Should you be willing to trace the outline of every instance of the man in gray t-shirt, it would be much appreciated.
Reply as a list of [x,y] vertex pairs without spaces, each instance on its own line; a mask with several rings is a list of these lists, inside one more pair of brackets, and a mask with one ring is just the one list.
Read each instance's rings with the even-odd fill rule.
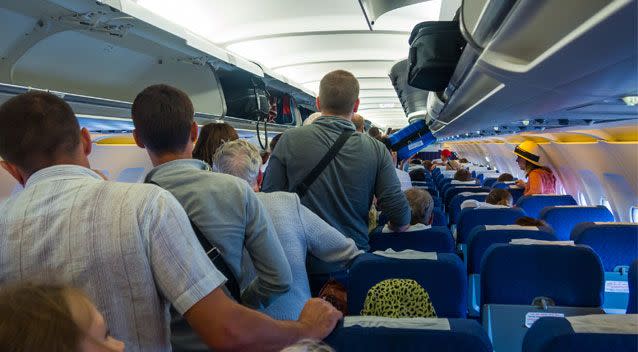
[[[378,207],[389,218],[389,226],[398,232],[408,227],[410,219],[410,211],[408,203],[402,191],[389,152],[381,142],[365,134],[353,133],[336,156],[312,184],[305,195],[301,199],[302,203],[346,236],[352,238],[360,249],[368,250],[368,215],[374,196],[378,201]],[[292,191],[319,162],[344,131],[354,131],[355,127],[350,120],[357,109],[359,88],[357,80],[351,73],[344,71],[335,71],[326,75],[321,81],[317,105],[323,115],[311,124],[286,131],[280,139],[270,159],[265,174],[262,188],[263,192],[284,191]],[[318,269],[318,265],[313,265],[312,272],[327,272],[329,268]]]

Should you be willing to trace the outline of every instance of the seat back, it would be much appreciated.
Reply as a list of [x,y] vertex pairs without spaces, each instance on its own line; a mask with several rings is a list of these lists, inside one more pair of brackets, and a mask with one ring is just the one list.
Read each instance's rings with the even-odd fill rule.
[[485,226],[478,226],[473,229],[467,239],[468,253],[467,261],[468,267],[468,274],[480,274],[481,261],[485,253],[490,246],[497,243],[506,244],[513,239],[529,238],[538,240],[555,241],[556,237],[550,229],[546,227],[541,228],[528,226],[508,225],[500,225],[492,226],[489,225]]
[[578,307],[598,307],[602,306],[603,290],[603,273],[601,261],[591,248],[584,246],[540,245],[524,245],[494,244],[486,251],[481,262],[480,280],[481,286],[481,305],[490,304],[530,305],[536,297],[547,297],[552,299],[557,306]]
[[119,174],[116,179],[117,182],[138,183],[143,180],[144,174],[145,169],[141,167],[136,167],[134,168],[127,168],[122,170]]
[[638,314],[638,260],[634,260],[630,266],[628,278],[629,293],[629,297],[627,309],[626,314]]
[[468,186],[465,185],[461,186],[452,186],[443,193],[443,203],[446,207],[450,205],[451,199],[455,196],[460,193],[466,192],[477,193],[489,193],[490,189],[485,187],[477,186]]
[[497,178],[495,177],[488,177],[483,179],[482,184],[485,187],[491,187],[497,182]]
[[442,226],[446,227],[448,226],[448,222],[445,214],[441,208],[434,207],[433,212],[433,217],[432,226]]
[[467,208],[460,212],[457,228],[457,243],[466,243],[467,238],[474,227],[482,225],[509,225],[514,224],[517,219],[526,216],[525,212],[523,210],[516,208],[479,209]]
[[432,254],[437,259],[402,259],[390,258],[370,253],[365,253],[356,258],[349,271],[348,292],[348,309],[350,314],[357,314],[362,310],[366,296],[371,287],[385,279],[412,279],[418,282],[428,293],[438,317],[457,318],[466,316],[467,277],[465,267],[457,255],[448,253]]
[[627,315],[607,315],[599,314],[571,317],[544,317],[535,322],[525,335],[523,342],[523,352],[553,352],[576,351],[584,352],[593,351],[634,352],[638,349],[638,317]]
[[529,195],[520,197],[516,202],[516,206],[523,209],[530,217],[538,218],[542,209],[549,206],[572,205],[579,205],[571,195]]
[[418,318],[408,319],[399,319],[371,317],[348,316],[338,324],[336,329],[323,341],[338,351],[368,352],[373,351],[407,351],[412,352],[423,351],[425,345],[430,350],[436,351],[459,352],[473,351],[480,352],[492,352],[491,342],[482,327],[475,321],[463,319],[422,319]]
[[603,267],[606,272],[611,272],[618,266],[629,266],[638,256],[638,224],[634,223],[599,223],[587,222],[576,225],[571,233],[571,239],[577,244],[588,245],[596,252],[602,261]]
[[613,222],[614,218],[611,212],[604,206],[551,206],[543,209],[539,214],[539,218],[549,224],[554,230],[556,235],[559,240],[569,240],[572,231],[577,224],[584,222]]
[[465,200],[469,200],[471,199],[476,200],[480,202],[484,202],[486,198],[489,193],[485,192],[480,193],[475,193],[467,194],[461,193],[456,195],[451,199],[449,207],[449,213],[451,221],[454,225],[458,223],[458,219],[461,209],[461,205]]
[[453,253],[455,248],[453,238],[447,227],[439,226],[435,226],[426,230],[397,233],[374,233],[370,235],[369,242],[372,251],[384,251],[390,248],[396,251],[401,251],[409,249],[426,252]]

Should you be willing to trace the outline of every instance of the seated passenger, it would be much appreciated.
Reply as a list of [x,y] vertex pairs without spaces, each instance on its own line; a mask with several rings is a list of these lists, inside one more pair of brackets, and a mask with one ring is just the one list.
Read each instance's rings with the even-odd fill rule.
[[[279,192],[272,193],[257,193],[257,196],[265,206],[272,220],[292,271],[293,281],[290,291],[283,295],[262,311],[272,317],[278,319],[297,319],[306,301],[311,297],[306,269],[306,252],[326,262],[343,265],[347,263],[363,252],[358,250],[353,240],[344,236],[300,203],[299,197],[295,193]],[[213,169],[218,172],[229,174],[243,179],[257,191],[256,177],[259,171],[260,163],[259,153],[256,147],[244,140],[239,140],[226,143],[217,151],[214,157]]]
[[469,163],[468,159],[464,158],[461,158],[457,161],[461,164],[469,164]]
[[459,162],[455,160],[449,160],[446,164],[446,170],[459,170],[463,169],[463,168]]
[[211,165],[213,156],[218,147],[226,142],[238,139],[239,137],[235,129],[227,123],[214,122],[203,126],[192,153],[192,158],[201,160],[205,162],[209,165]]
[[485,202],[481,202],[473,199],[469,199],[464,201],[460,204],[461,209],[470,208],[478,208],[482,209],[491,208],[507,208],[512,207],[513,202],[513,198],[509,191],[504,189],[492,189],[489,193],[487,197]]
[[465,169],[460,169],[455,172],[454,177],[451,183],[454,184],[466,184],[475,183],[475,182],[469,170]]
[[[87,129],[81,129],[71,107],[59,97],[49,93],[35,91],[13,97],[0,106],[0,165],[25,187],[23,191],[1,202],[0,207],[0,280],[4,285],[16,283],[22,278],[39,281],[54,279],[78,285],[103,313],[112,334],[126,344],[127,351],[170,351],[170,321],[166,313],[171,305],[183,316],[210,348],[221,350],[276,350],[301,338],[322,338],[328,335],[342,314],[321,300],[310,300],[298,322],[278,322],[258,312],[245,308],[227,297],[223,288],[226,278],[217,270],[199,244],[184,210],[170,193],[154,185],[107,182],[90,169],[88,158],[92,148],[91,137]],[[23,244],[28,242],[28,250],[24,250]]]
[[[404,192],[410,206],[411,214],[410,226],[405,232],[409,232],[425,230],[431,228],[433,217],[434,201],[431,195],[426,190],[417,188],[411,188]],[[386,225],[385,225],[382,231],[384,233],[391,233],[395,232]]]
[[541,161],[539,145],[531,141],[527,141],[520,144],[515,148],[514,153],[517,157],[516,160],[521,170],[525,171],[528,182],[521,180],[516,181],[516,185],[525,188],[524,195],[545,194],[556,194],[556,179],[552,172],[549,168],[542,166]]
[[549,225],[545,222],[539,219],[537,219],[530,217],[527,216],[519,218],[515,221],[516,226],[517,225],[522,226],[543,227],[549,227]]
[[43,285],[24,284],[14,287],[5,287],[0,290],[0,351],[66,351],[89,352],[101,351],[124,352],[124,343],[111,336],[104,318],[85,293],[81,290],[69,287],[56,285]]
[[498,176],[496,183],[497,182],[510,182],[514,181],[514,176],[509,173],[504,173]]
[[409,172],[409,175],[412,182],[425,182],[426,180],[426,172],[424,168],[419,168],[421,169],[415,169]]
[[424,160],[422,164],[426,170],[431,171],[433,170],[435,166],[431,163],[433,162],[429,160]]
[[[299,192],[302,203],[341,233],[353,239],[359,248],[365,250],[369,249],[368,236],[368,215],[374,196],[378,198],[378,208],[388,217],[390,225],[400,232],[409,226],[409,207],[404,195],[390,154],[382,143],[361,133],[354,133],[354,126],[350,120],[359,107],[359,84],[355,76],[346,71],[336,70],[327,74],[321,79],[317,104],[323,115],[310,126],[303,126],[287,130],[278,143],[269,163],[268,171],[265,176],[262,192],[293,191]],[[331,162],[316,177],[313,183],[307,184],[307,177],[334,144],[342,136],[347,137],[342,147]],[[325,274],[334,272],[332,267],[310,256],[308,268],[312,274]]]
[[383,136],[381,132],[378,127],[374,127],[374,126],[368,130],[368,134],[372,137],[378,140],[380,140],[384,137]]
[[289,346],[279,352],[336,352],[331,347],[324,343],[320,341],[309,339],[305,339],[300,341],[293,345]]

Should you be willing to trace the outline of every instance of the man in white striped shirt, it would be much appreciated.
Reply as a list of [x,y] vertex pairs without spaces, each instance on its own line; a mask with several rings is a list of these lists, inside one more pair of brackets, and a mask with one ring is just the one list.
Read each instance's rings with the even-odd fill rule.
[[332,330],[341,315],[334,308],[319,300],[310,300],[298,321],[275,321],[255,311],[242,307],[227,297],[220,287],[226,280],[212,264],[197,241],[184,210],[170,193],[152,185],[107,182],[90,169],[87,157],[91,151],[90,132],[80,128],[71,108],[60,98],[48,93],[32,92],[12,98],[0,107],[0,150],[1,164],[25,189],[0,204],[0,286],[19,281],[61,281],[84,289],[102,312],[113,336],[125,342],[127,351],[170,351],[170,335],[168,309],[171,303],[210,347],[221,350],[276,350],[301,338],[323,338]]

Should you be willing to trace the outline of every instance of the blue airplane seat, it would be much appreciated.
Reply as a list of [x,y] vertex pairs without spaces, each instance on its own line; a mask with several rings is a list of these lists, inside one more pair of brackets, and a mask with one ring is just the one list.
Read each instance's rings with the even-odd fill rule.
[[453,253],[455,248],[453,237],[447,227],[439,226],[434,226],[429,229],[411,232],[395,233],[383,233],[377,232],[370,235],[369,242],[371,248],[370,251],[384,251],[390,248],[396,251],[401,251],[409,249],[426,252]]
[[461,210],[457,227],[457,243],[465,244],[470,233],[476,226],[485,225],[509,225],[514,224],[517,219],[526,216],[525,212],[523,210],[516,208],[502,208],[484,209],[466,208]]
[[427,350],[453,352],[492,352],[492,346],[487,335],[478,322],[465,319],[425,319],[421,318],[413,319],[401,318],[397,319],[373,317],[348,316],[344,318],[343,322],[338,323],[337,328],[323,341],[338,351],[361,352],[390,351],[415,352]]
[[628,285],[629,289],[629,295],[628,304],[626,312],[628,314],[638,314],[638,260],[634,260],[630,266],[629,271]]
[[444,194],[449,190],[453,188],[460,187],[464,187],[481,186],[479,181],[477,180],[465,181],[457,181],[453,180],[451,181],[442,185],[441,189],[441,193]]
[[571,233],[571,239],[577,244],[588,245],[597,253],[603,263],[603,267],[606,272],[613,272],[617,267],[622,266],[629,267],[632,261],[638,259],[638,223],[601,223],[587,222],[576,225]]
[[531,217],[538,218],[542,209],[549,206],[572,205],[579,205],[571,195],[529,195],[527,196],[523,196],[517,200],[515,204],[517,207],[521,208]]
[[466,192],[479,193],[489,193],[490,189],[485,187],[482,187],[477,185],[473,186],[463,185],[454,186],[443,193],[443,204],[447,207],[449,207],[452,198],[456,195],[460,193]]
[[480,265],[484,254],[491,245],[499,243],[508,243],[514,239],[528,238],[537,240],[554,241],[557,239],[549,227],[537,227],[513,225],[482,225],[474,228],[468,237],[467,242],[467,254],[465,258],[467,265],[469,278],[468,283],[468,305],[470,316],[476,317],[480,315]]
[[449,212],[451,223],[458,224],[458,220],[461,210],[461,205],[465,200],[469,200],[471,199],[476,200],[480,202],[485,202],[486,197],[490,193],[486,192],[477,193],[465,194],[461,193],[456,195],[451,199],[449,208]]
[[482,324],[492,341],[495,351],[521,351],[524,336],[527,330],[535,321],[544,316],[573,316],[604,313],[601,307],[603,300],[603,271],[600,259],[588,246],[558,245],[528,245],[494,244],[485,252],[481,264],[480,281],[481,291],[480,295]]
[[485,178],[482,182],[484,187],[491,187],[497,182],[497,178],[493,177],[488,177],[490,178]]
[[447,227],[448,223],[447,218],[442,208],[437,208],[436,205],[433,211],[433,218],[432,225],[435,226],[443,226]]
[[569,351],[590,352],[599,351],[634,352],[638,350],[638,331],[636,327],[638,320],[638,316],[626,315],[588,315],[568,318],[560,317],[544,317],[535,322],[524,336],[522,352],[562,352]]
[[402,278],[415,280],[427,291],[434,307],[438,317],[451,318],[466,318],[467,309],[466,305],[467,279],[465,267],[457,254],[448,253],[431,253],[416,252],[425,255],[426,259],[403,259],[391,258],[371,253],[362,254],[356,258],[350,268],[347,292],[349,313],[355,315],[360,313],[363,307],[366,295],[371,287],[384,280]]
[[554,230],[556,235],[559,240],[569,240],[573,229],[578,224],[584,222],[612,222],[615,220],[612,213],[604,206],[550,206],[543,209],[539,214],[539,218],[551,226]]

